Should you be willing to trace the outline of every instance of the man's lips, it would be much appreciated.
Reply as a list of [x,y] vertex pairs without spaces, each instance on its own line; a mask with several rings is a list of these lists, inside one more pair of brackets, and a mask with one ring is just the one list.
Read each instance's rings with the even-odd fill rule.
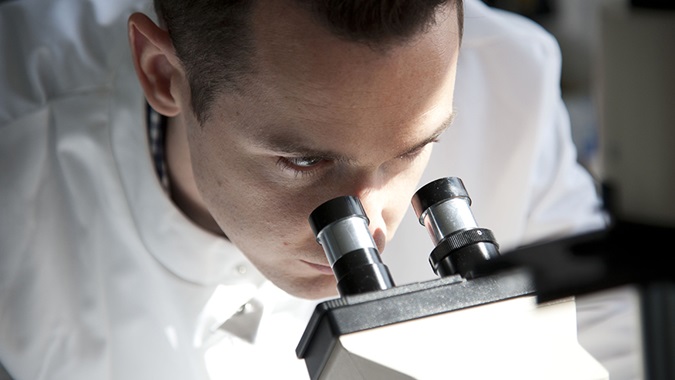
[[322,273],[322,274],[333,275],[332,267],[325,265],[313,263],[307,261],[301,260],[303,262],[314,269]]

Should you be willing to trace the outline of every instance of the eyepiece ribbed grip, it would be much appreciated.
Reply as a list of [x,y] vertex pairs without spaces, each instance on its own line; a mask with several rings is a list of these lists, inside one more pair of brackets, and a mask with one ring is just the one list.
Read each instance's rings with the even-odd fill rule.
[[366,224],[370,223],[360,201],[355,196],[343,196],[332,199],[318,206],[309,216],[309,223],[316,237],[327,225],[345,218],[357,216],[366,220]]
[[411,202],[414,210],[418,219],[422,224],[422,216],[428,208],[438,203],[454,198],[466,198],[471,206],[471,200],[465,187],[461,179],[457,177],[446,177],[430,182],[418,190],[414,195]]

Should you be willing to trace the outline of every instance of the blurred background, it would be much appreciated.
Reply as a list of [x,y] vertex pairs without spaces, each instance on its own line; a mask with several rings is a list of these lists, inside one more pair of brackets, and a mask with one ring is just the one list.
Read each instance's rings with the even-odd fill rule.
[[[649,131],[648,125],[658,129],[675,129],[675,87],[675,1],[671,0],[482,0],[488,5],[521,14],[537,22],[556,37],[560,45],[563,57],[561,89],[570,114],[573,138],[578,150],[579,161],[597,177],[602,177],[601,137],[609,125],[618,135],[623,128],[644,129],[644,133],[634,135],[639,141],[644,137],[658,139],[667,138],[670,143],[675,135]],[[666,152],[655,152],[654,161],[672,160],[660,163],[671,169],[675,166],[675,156]],[[625,147],[606,147],[605,149],[625,151]],[[651,150],[650,145],[645,142],[643,148]],[[636,170],[644,170],[645,166],[641,165]],[[622,134],[630,141],[631,135]]]

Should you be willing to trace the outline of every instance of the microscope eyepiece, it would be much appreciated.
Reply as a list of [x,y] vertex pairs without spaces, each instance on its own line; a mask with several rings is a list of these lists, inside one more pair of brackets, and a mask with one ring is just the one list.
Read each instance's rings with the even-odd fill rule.
[[319,206],[310,214],[309,221],[311,227],[316,237],[326,226],[342,219],[353,217],[362,217],[369,225],[369,221],[361,203],[358,198],[351,196],[343,196],[328,201]]
[[341,295],[357,294],[370,291],[381,290],[393,287],[394,283],[387,267],[382,263],[378,249],[368,228],[369,220],[358,198],[351,196],[343,196],[328,201],[319,206],[310,214],[309,222],[317,240],[322,246],[335,275],[338,289]]
[[472,278],[481,275],[476,270],[477,265],[499,255],[498,246],[493,234],[490,230],[478,227],[470,208],[471,200],[461,179],[456,177],[447,177],[432,182],[419,189],[412,198],[412,204],[419,221],[427,230],[435,246],[429,258],[430,263],[435,273],[441,276],[447,276],[459,274],[467,278]]
[[446,177],[429,183],[418,190],[412,198],[412,205],[415,212],[418,217],[421,224],[425,225],[423,220],[429,208],[437,204],[451,199],[460,198],[466,199],[471,206],[471,200],[465,188],[461,179],[457,177]]

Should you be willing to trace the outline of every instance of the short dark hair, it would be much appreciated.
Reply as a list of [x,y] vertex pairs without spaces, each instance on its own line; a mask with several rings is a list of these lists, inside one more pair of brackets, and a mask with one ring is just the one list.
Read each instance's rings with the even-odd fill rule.
[[[223,90],[243,91],[241,78],[253,73],[252,57],[254,48],[250,21],[255,0],[154,0],[154,5],[160,24],[168,30],[178,57],[181,61],[187,74],[191,93],[191,107],[199,122],[203,123],[208,117],[208,110],[216,95]],[[422,32],[435,23],[435,16],[439,6],[452,3],[457,11],[460,40],[463,30],[463,0],[294,0],[296,4],[310,11],[320,24],[339,37],[352,41],[367,44],[374,48],[384,46],[392,42],[403,40]]]

